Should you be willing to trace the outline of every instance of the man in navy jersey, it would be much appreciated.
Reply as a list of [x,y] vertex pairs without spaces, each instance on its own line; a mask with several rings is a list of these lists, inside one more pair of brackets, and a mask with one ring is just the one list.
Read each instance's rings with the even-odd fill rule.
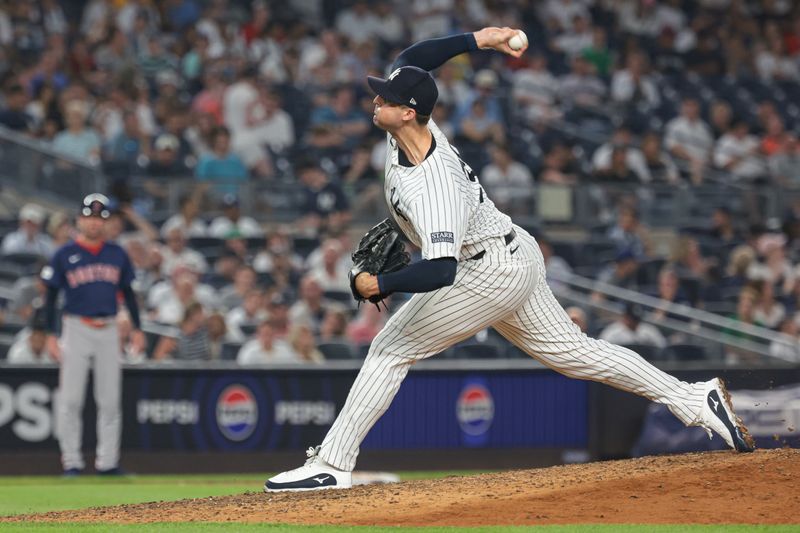
[[[82,413],[88,372],[91,367],[94,374],[94,395],[97,408],[97,444],[95,466],[97,473],[103,475],[120,475],[119,456],[121,432],[121,348],[116,323],[118,295],[122,294],[135,329],[131,340],[138,350],[144,347],[144,336],[140,328],[139,310],[131,285],[134,279],[133,267],[125,251],[115,243],[104,241],[105,224],[110,215],[108,198],[101,194],[90,194],[84,198],[77,222],[79,236],[56,251],[49,266],[44,268],[41,275],[47,286],[45,309],[49,351],[60,360],[59,399],[57,416],[59,441],[65,476],[79,475],[85,467],[81,449]],[[56,335],[56,302],[61,289],[65,294],[60,343]]]

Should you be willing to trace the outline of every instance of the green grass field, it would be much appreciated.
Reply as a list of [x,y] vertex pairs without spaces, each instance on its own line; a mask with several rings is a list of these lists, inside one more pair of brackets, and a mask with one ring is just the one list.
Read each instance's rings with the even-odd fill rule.
[[[72,479],[52,477],[0,477],[0,516],[141,502],[227,495],[260,490],[265,474],[239,475],[143,476],[133,476],[117,479],[98,478],[89,476]],[[0,525],[0,531],[16,533],[27,532],[82,532],[97,533],[114,532],[133,533],[158,531],[171,532],[253,532],[260,531],[281,533],[298,531],[304,533],[356,531],[362,533],[374,531],[392,533],[411,531],[416,533],[455,532],[466,528],[391,528],[269,525],[180,523],[135,525],[108,525],[6,523]],[[595,531],[605,533],[673,533],[682,532],[699,533],[758,532],[777,533],[800,532],[800,526],[721,526],[587,525],[517,527],[501,526],[467,529],[495,533],[533,530],[543,533],[583,533]],[[403,479],[431,478],[472,472],[420,472],[401,475]]]

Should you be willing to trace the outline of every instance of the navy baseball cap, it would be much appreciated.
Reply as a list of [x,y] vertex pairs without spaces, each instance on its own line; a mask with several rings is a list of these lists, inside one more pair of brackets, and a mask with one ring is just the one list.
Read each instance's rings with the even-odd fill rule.
[[111,212],[109,206],[111,201],[104,195],[97,193],[87,195],[83,200],[80,213],[80,214],[87,217],[92,216],[98,216],[104,219],[110,218]]
[[368,75],[368,84],[373,91],[388,102],[407,106],[415,110],[418,114],[430,116],[438,98],[438,90],[435,82],[429,72],[414,66],[404,66],[393,71],[386,80]]

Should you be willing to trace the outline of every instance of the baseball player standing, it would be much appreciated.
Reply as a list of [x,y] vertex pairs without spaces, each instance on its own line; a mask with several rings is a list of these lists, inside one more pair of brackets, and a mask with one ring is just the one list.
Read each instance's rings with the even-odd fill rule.
[[[95,467],[98,474],[117,475],[122,473],[118,465],[121,433],[121,349],[116,323],[118,292],[122,293],[135,330],[131,340],[140,350],[144,345],[144,336],[140,329],[139,309],[131,285],[134,279],[133,267],[125,251],[115,243],[104,241],[105,224],[110,215],[108,198],[100,194],[90,194],[84,198],[77,223],[79,235],[56,251],[49,266],[44,269],[41,275],[47,285],[45,308],[49,350],[60,360],[59,395],[57,418],[63,470],[66,476],[79,475],[85,466],[81,451],[82,413],[88,372],[91,367],[94,374],[94,396],[97,407],[97,445]],[[60,290],[65,292],[60,346],[55,334],[57,297]]]
[[541,363],[569,377],[599,381],[664,404],[686,425],[698,425],[721,434],[729,446],[741,452],[754,449],[747,431],[733,412],[728,394],[721,379],[689,384],[664,373],[628,349],[586,336],[570,319],[550,291],[545,278],[544,260],[536,240],[495,207],[468,166],[430,118],[439,93],[429,72],[456,55],[479,49],[493,49],[519,58],[525,47],[514,52],[507,43],[516,33],[515,29],[487,27],[477,32],[419,42],[401,53],[387,79],[368,78],[369,85],[376,94],[373,122],[387,133],[389,145],[385,169],[385,196],[394,219],[408,239],[421,248],[423,260],[398,271],[375,276],[362,271],[355,279],[356,288],[365,298],[397,292],[417,293],[391,317],[373,342],[344,406],[320,447],[310,448],[306,465],[266,480],[265,491],[285,491],[351,487],[351,475],[363,438],[388,407],[412,364],[438,353],[490,326]]

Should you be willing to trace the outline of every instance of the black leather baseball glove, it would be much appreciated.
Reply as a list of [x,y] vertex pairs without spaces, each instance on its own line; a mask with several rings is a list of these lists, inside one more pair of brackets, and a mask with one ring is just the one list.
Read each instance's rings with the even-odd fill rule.
[[[357,248],[352,254],[353,266],[349,274],[350,286],[354,298],[359,304],[365,300],[356,289],[355,280],[358,274],[365,272],[373,275],[397,271],[410,263],[410,256],[405,250],[405,246],[401,239],[400,233],[388,218],[371,228],[362,238]],[[385,296],[377,295],[369,298],[369,301],[377,305]]]

